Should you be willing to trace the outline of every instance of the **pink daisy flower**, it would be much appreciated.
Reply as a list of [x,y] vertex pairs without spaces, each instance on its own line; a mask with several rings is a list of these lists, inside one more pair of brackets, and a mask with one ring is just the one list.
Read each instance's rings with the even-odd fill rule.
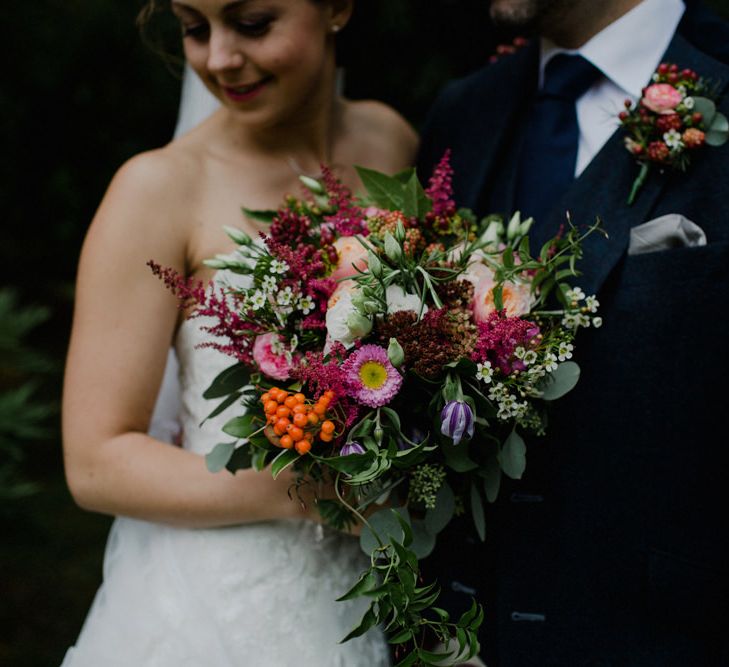
[[364,345],[349,356],[342,366],[350,394],[360,403],[370,407],[379,407],[387,404],[398,392],[402,385],[402,377],[389,360],[386,349],[377,345]]

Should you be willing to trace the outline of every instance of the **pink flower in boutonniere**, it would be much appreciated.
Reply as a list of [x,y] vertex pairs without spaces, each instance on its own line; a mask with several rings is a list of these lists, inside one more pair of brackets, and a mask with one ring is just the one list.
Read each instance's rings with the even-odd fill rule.
[[648,86],[644,89],[641,104],[648,109],[659,114],[669,114],[673,112],[683,100],[683,96],[680,91],[671,84],[663,83],[659,83]]
[[627,133],[625,140],[626,149],[633,155],[640,166],[640,170],[629,195],[628,204],[632,204],[648,175],[651,165],[658,165],[660,169],[671,168],[682,171],[687,170],[694,152],[705,145],[720,146],[729,138],[729,123],[724,115],[717,111],[715,100],[710,99],[710,86],[695,71],[688,69],[680,70],[676,64],[661,63],[652,77],[653,83],[644,88],[641,99],[635,104],[632,100],[625,100],[625,109],[619,113],[620,123]]

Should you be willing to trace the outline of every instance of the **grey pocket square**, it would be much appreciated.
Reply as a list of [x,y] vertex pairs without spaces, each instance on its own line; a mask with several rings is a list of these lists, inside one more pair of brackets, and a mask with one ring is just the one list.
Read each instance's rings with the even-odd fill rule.
[[668,214],[639,225],[631,229],[628,255],[636,255],[682,247],[694,247],[706,245],[707,241],[704,231],[695,223],[680,214]]

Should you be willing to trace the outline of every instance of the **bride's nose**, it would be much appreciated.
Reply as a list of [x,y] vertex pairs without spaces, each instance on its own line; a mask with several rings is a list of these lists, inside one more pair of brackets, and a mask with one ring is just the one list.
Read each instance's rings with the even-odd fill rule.
[[209,48],[207,64],[208,70],[212,73],[217,73],[242,67],[245,62],[245,58],[239,44],[234,32],[227,30],[222,29],[211,31],[209,42],[208,41]]

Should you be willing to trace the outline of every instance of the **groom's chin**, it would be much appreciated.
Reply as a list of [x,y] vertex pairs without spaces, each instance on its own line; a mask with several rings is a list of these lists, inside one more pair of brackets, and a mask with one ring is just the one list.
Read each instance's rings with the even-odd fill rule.
[[559,5],[565,4],[565,0],[490,0],[490,16],[494,24],[506,28],[512,28],[527,32],[537,32],[546,17]]

